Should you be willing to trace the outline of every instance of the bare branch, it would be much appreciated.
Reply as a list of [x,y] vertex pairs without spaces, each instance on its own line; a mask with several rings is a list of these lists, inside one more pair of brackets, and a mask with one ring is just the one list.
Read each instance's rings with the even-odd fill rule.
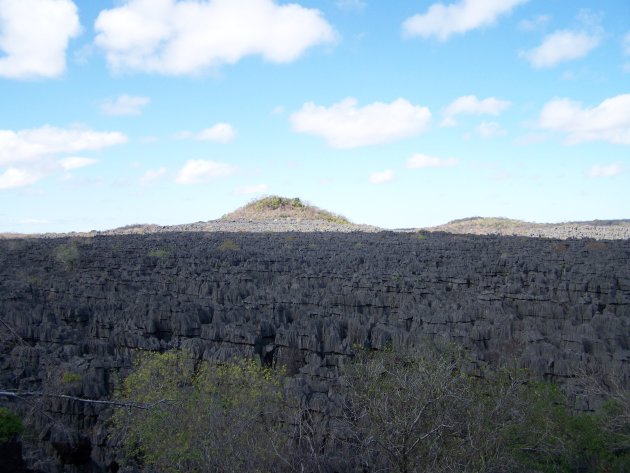
[[155,402],[147,404],[142,404],[127,402],[89,399],[61,394],[37,392],[24,392],[0,391],[0,397],[14,398],[19,399],[30,397],[50,398],[67,399],[83,403],[108,405],[116,407],[134,408],[136,409],[147,410],[152,409],[161,404],[178,402],[175,400],[165,399],[161,399]]

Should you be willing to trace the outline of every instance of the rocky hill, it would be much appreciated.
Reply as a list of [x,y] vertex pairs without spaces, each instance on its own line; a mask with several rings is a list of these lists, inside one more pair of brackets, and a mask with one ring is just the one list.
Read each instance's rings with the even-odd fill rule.
[[[91,237],[102,235],[136,235],[179,232],[255,232],[259,233],[280,232],[378,232],[386,230],[375,226],[354,223],[342,216],[319,208],[303,201],[299,198],[290,198],[278,196],[269,196],[254,201],[218,219],[177,225],[136,224],[103,231],[60,233],[32,234],[0,233],[0,239],[32,238]],[[444,232],[458,234],[520,236],[557,239],[572,239],[589,238],[600,240],[630,239],[630,220],[604,220],[543,224],[503,218],[471,217],[452,221],[435,227],[397,229],[392,231],[406,233],[423,231],[432,232]]]
[[[624,385],[630,387],[630,241],[558,240],[492,236],[465,236],[442,233],[338,232],[266,233],[172,232],[141,235],[99,235],[88,238],[17,239],[0,241],[0,389],[23,392],[46,391],[94,399],[107,399],[139,350],[187,349],[200,359],[225,360],[235,357],[254,357],[269,365],[285,366],[292,379],[288,386],[309,410],[332,420],[341,413],[335,393],[340,367],[351,357],[356,344],[379,349],[389,345],[421,348],[426,339],[440,337],[462,344],[480,364],[514,360],[541,378],[571,385],[573,375],[584,367],[616,375]],[[106,433],[110,407],[53,398],[45,399],[35,415],[28,404],[3,400],[23,415],[34,415],[33,436],[25,439],[24,454],[29,466],[45,472],[117,471],[120,456]],[[590,400],[572,391],[578,407],[588,409]]]
[[455,220],[439,226],[424,229],[430,231],[445,232],[459,234],[520,236],[562,239],[577,238],[590,238],[599,240],[630,239],[630,220],[611,220],[574,222],[543,224],[503,218],[492,218],[474,217]]

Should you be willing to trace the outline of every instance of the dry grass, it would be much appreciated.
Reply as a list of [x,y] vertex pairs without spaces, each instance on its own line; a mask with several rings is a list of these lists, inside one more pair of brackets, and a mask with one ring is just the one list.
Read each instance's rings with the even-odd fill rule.
[[351,223],[347,218],[318,208],[302,201],[298,198],[288,198],[277,196],[269,196],[254,201],[221,218],[225,220],[263,220],[286,219],[313,220],[321,220],[333,223],[342,224],[349,224]]

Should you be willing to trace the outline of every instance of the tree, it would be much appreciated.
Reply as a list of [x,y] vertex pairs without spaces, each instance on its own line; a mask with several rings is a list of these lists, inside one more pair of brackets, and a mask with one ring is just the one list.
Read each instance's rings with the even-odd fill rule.
[[458,415],[466,401],[467,375],[461,370],[462,362],[459,351],[445,357],[434,352],[396,352],[389,349],[381,352],[360,351],[355,360],[346,370],[348,389],[346,408],[346,417],[352,440],[363,453],[366,468],[409,473],[431,467],[435,469],[440,462],[445,447],[453,441]]
[[118,410],[111,421],[128,455],[152,471],[165,472],[197,472],[272,471],[282,455],[278,449],[287,443],[281,439],[280,412],[282,405],[282,390],[280,374],[253,361],[239,360],[230,363],[214,364],[192,360],[184,353],[167,352],[163,354],[145,353],[139,356],[133,371],[124,381],[118,397],[119,401],[152,404],[154,408],[146,410],[132,409]]
[[353,363],[345,370],[347,386],[346,418],[350,440],[364,460],[364,468],[370,471],[395,471],[401,473],[454,471],[463,472],[489,472],[512,471],[518,467],[510,441],[511,427],[526,421],[528,414],[528,403],[526,394],[529,388],[526,372],[511,367],[492,371],[475,366],[462,349],[449,345],[435,345],[428,343],[423,348],[412,351],[399,351],[387,350],[376,352],[360,351]]

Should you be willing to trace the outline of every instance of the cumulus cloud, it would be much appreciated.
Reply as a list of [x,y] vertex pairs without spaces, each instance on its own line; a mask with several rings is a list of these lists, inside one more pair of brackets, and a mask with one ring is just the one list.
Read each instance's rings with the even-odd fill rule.
[[60,159],[61,156],[80,152],[100,150],[110,146],[121,144],[127,142],[127,136],[117,132],[98,132],[82,128],[74,128],[68,129],[45,126],[40,128],[19,131],[7,130],[0,130],[0,167],[9,167],[2,174],[1,185],[3,189],[15,188],[32,184],[41,178],[59,171],[77,169],[95,163],[95,159],[77,156],[70,156]]
[[276,63],[287,63],[295,60],[312,46],[336,41],[336,33],[320,11],[303,7],[295,3],[279,5],[273,0],[211,0],[203,1],[181,0],[123,0],[119,6],[101,12],[95,22],[96,44],[104,50],[109,65],[112,69],[148,72],[176,75],[195,74],[227,64],[234,64],[246,56],[259,55],[265,60]]
[[483,122],[476,127],[476,131],[479,136],[484,139],[489,139],[506,135],[507,131],[501,127],[500,123],[494,122]]
[[380,172],[375,172],[371,174],[369,179],[371,183],[376,184],[380,184],[394,180],[394,171],[390,169]]
[[453,126],[457,124],[455,117],[462,114],[479,115],[488,115],[497,116],[510,107],[511,102],[492,97],[484,99],[479,99],[473,95],[459,97],[447,106],[443,112],[444,118],[441,124],[443,126]]
[[163,167],[160,168],[147,170],[140,178],[140,183],[144,185],[152,183],[159,180],[167,174],[167,169]]
[[17,131],[9,130],[0,130],[0,166],[5,166],[20,163],[37,161],[43,158],[63,154],[99,150],[111,146],[126,143],[128,139],[124,134],[117,132],[99,132],[81,128],[59,128],[46,125],[40,128]]
[[362,11],[366,6],[366,2],[363,0],[337,0],[336,5],[339,9],[347,11]]
[[0,174],[0,190],[4,190],[27,186],[33,184],[42,177],[36,173],[30,172],[27,170],[15,168],[10,168]]
[[568,144],[575,144],[590,141],[604,141],[615,144],[630,145],[630,94],[623,94],[606,99],[596,106],[591,108],[585,107],[580,103],[567,99],[555,99],[545,104],[538,119],[538,124],[541,128],[566,134]]
[[442,3],[433,3],[425,14],[417,14],[407,19],[403,24],[403,33],[409,37],[418,36],[425,38],[435,37],[443,42],[455,34],[463,34],[469,31],[494,24],[499,17],[510,13],[515,7],[527,2],[529,0],[463,0],[446,5]]
[[229,176],[237,171],[233,166],[223,163],[208,160],[189,160],[178,173],[175,181],[179,184],[196,184],[206,182],[213,179]]
[[266,193],[270,187],[266,184],[256,184],[258,185],[245,186],[239,187],[234,190],[234,195],[243,195],[262,194]]
[[600,44],[601,38],[599,34],[595,33],[579,32],[567,30],[561,30],[553,33],[545,38],[540,46],[521,53],[521,57],[524,57],[533,67],[538,69],[545,68],[551,68],[561,63],[583,58]]
[[200,141],[211,141],[225,144],[232,141],[236,138],[237,132],[230,123],[218,123],[199,132],[183,131],[176,134],[176,138],[181,139],[192,139]]
[[107,100],[101,104],[101,110],[105,115],[116,116],[126,115],[127,116],[134,116],[141,115],[144,107],[145,107],[150,103],[150,99],[147,97],[123,95],[118,96],[115,100]]
[[197,134],[197,139],[203,141],[212,141],[222,143],[226,143],[230,142],[234,140],[236,136],[236,132],[232,126],[228,123],[218,123],[213,126],[209,128],[203,130]]
[[543,27],[550,21],[551,17],[548,15],[539,15],[529,19],[525,19],[519,22],[518,26],[520,30],[525,31],[534,31],[539,29]]
[[78,157],[74,156],[72,157],[68,157],[60,160],[59,163],[64,170],[68,171],[77,169],[92,165],[98,162],[96,159],[84,157]]
[[0,0],[0,77],[13,79],[36,78],[51,78],[60,76],[66,69],[66,51],[69,41],[80,33],[80,25],[76,5],[70,0]]
[[342,101],[329,107],[319,106],[311,102],[304,104],[300,110],[291,115],[290,119],[294,131],[323,137],[329,145],[335,148],[345,149],[390,142],[422,133],[429,124],[431,117],[431,111],[426,107],[414,105],[404,99],[400,98],[390,103],[377,102],[361,107],[357,107],[357,101],[352,98],[347,98]]
[[587,176],[592,178],[609,177],[613,177],[621,174],[623,170],[621,163],[614,163],[607,165],[595,165],[588,171]]
[[406,167],[410,169],[439,168],[455,167],[459,162],[453,158],[442,158],[421,154],[415,154],[407,160]]

